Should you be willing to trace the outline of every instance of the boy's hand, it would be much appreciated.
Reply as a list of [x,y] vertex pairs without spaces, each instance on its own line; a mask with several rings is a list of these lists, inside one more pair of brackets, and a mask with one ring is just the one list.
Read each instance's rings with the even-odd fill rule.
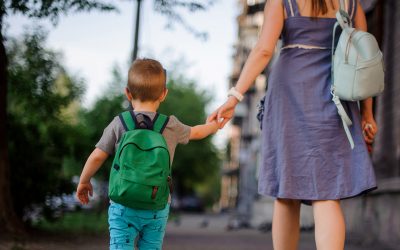
[[216,120],[214,120],[210,122],[207,122],[208,125],[209,123],[212,129],[212,133],[215,133],[219,130],[220,126]]
[[212,135],[213,134],[217,132],[220,128],[220,125],[217,120],[216,117],[212,119],[207,118],[206,123],[207,126],[210,126],[211,130]]
[[92,198],[93,194],[93,188],[90,182],[86,183],[79,183],[79,184],[77,188],[76,196],[80,202],[84,205],[88,204],[89,200],[89,194]]

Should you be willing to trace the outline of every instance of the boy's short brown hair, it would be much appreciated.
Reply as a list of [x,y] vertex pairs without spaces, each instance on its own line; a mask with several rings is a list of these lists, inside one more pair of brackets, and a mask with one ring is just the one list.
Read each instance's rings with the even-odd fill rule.
[[154,101],[158,100],[166,88],[166,74],[164,69],[161,64],[157,61],[152,59],[145,59],[138,59],[133,62],[129,70],[128,77],[128,82],[127,87],[132,96],[133,99],[139,100],[143,102],[148,101]]

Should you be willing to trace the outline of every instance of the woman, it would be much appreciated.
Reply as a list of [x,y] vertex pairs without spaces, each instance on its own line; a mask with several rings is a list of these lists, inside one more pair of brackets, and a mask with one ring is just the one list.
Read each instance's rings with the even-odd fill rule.
[[[354,124],[350,129],[355,142],[355,149],[351,149],[330,93],[330,84],[332,29],[336,21],[335,15],[340,5],[339,0],[268,0],[264,12],[264,23],[258,42],[251,52],[235,87],[231,90],[227,101],[210,116],[209,120],[218,119],[222,127],[233,117],[235,106],[269,62],[279,37],[282,36],[283,46],[280,55],[268,79],[268,90],[265,98],[262,125],[262,164],[259,177],[259,194],[275,197],[272,234],[274,249],[288,250],[297,248],[299,236],[299,226],[300,204],[305,203],[313,206],[316,245],[318,249],[344,249],[345,224],[339,200],[356,196],[376,188],[375,177],[365,142],[372,144],[377,128],[373,115],[371,98],[361,102],[361,113],[356,102],[342,102]],[[358,0],[348,0],[344,7],[351,17],[356,28],[362,30],[367,30],[365,15]]]

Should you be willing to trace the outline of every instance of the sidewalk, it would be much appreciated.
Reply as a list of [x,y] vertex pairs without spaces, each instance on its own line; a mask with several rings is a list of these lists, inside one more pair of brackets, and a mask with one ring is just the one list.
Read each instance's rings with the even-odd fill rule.
[[[245,229],[233,231],[227,231],[226,226],[228,222],[228,215],[203,215],[185,214],[180,216],[180,223],[178,224],[172,221],[168,224],[166,235],[164,242],[164,250],[262,250],[272,250],[271,233],[263,233],[255,229]],[[314,249],[313,235],[309,233],[302,236],[302,241],[300,250],[306,250]]]
[[[271,232],[264,233],[256,229],[245,229],[234,231],[227,231],[225,228],[229,219],[228,215],[204,215],[184,214],[180,216],[180,223],[177,224],[175,220],[171,220],[167,227],[163,250],[272,250]],[[21,239],[16,243],[11,240],[2,241],[0,236],[0,250],[55,250],[107,250],[109,242],[108,232],[100,235],[62,235],[56,234],[32,235],[26,239]],[[298,250],[315,250],[314,235],[311,230],[310,232],[302,232]],[[357,245],[356,242],[362,242],[364,239],[348,238],[345,250],[395,250],[380,246],[368,247]]]
[[[263,233],[256,229],[246,229],[234,231],[227,231],[225,228],[229,219],[227,215],[196,215],[185,214],[180,216],[180,224],[176,223],[172,220],[168,225],[166,235],[164,242],[164,250],[272,250],[272,242],[271,233]],[[299,250],[311,250],[316,249],[314,239],[314,234],[312,230],[311,232],[302,232],[299,244]],[[355,244],[354,239],[348,239],[346,243],[346,250],[385,250],[380,246],[369,247],[362,246]]]

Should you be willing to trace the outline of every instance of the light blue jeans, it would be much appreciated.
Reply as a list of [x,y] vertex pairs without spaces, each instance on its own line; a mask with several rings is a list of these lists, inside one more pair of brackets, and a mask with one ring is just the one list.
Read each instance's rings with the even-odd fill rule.
[[110,250],[118,249],[127,250],[134,250],[135,239],[138,238],[137,243],[138,250],[161,250],[170,208],[169,204],[162,210],[138,210],[129,208],[117,203],[111,202],[108,213],[109,215],[108,219],[110,235]]

